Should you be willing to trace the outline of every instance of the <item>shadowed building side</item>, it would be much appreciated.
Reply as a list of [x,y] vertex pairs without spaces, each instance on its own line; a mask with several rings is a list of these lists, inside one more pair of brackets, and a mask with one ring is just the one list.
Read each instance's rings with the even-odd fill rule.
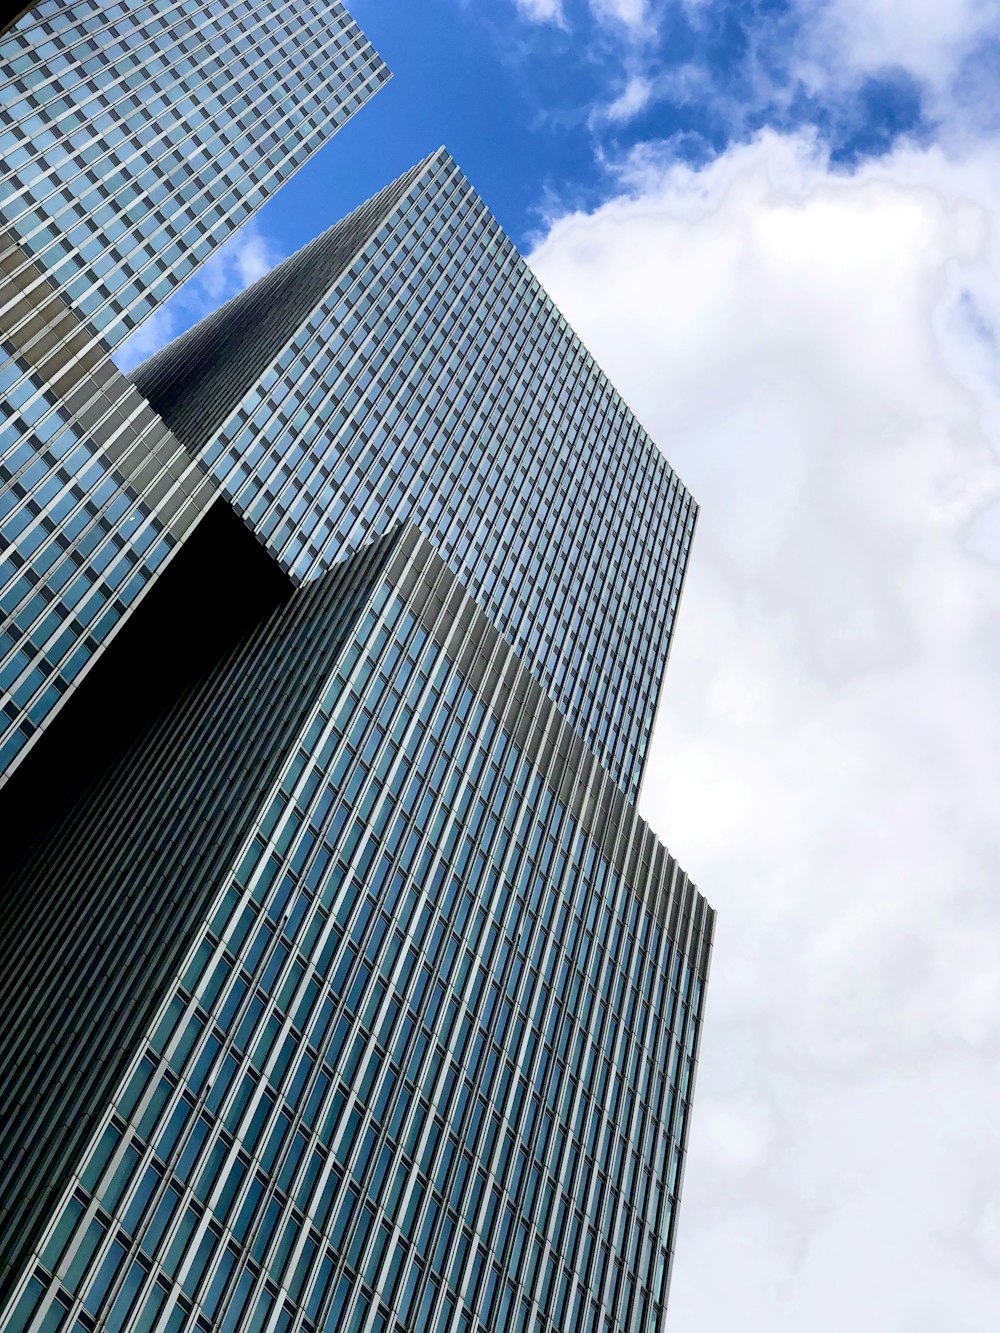
[[[96,781],[70,784],[78,794],[58,826],[45,829],[13,864],[4,858],[1,1008],[5,1038],[0,1054],[0,1256],[5,1287],[33,1242],[107,1103],[136,1042],[170,983],[212,896],[255,816],[262,795],[274,781],[365,596],[391,539],[299,593],[287,592],[284,604],[267,614],[275,589],[262,588],[260,626],[214,646],[200,678],[176,680],[162,707]],[[148,671],[149,638],[122,647],[136,650],[129,665],[140,680]],[[56,764],[60,743],[72,744],[54,729],[46,759]],[[169,634],[182,636],[189,626],[178,617]],[[153,619],[167,608],[151,603],[143,611]]]

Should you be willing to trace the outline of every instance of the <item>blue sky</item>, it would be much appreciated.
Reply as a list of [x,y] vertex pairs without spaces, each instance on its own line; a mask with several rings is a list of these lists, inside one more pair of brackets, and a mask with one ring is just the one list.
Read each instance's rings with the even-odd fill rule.
[[[814,126],[830,146],[834,159],[848,165],[889,148],[901,135],[925,136],[930,128],[919,83],[899,65],[864,73],[851,88],[810,89],[790,71],[809,14],[786,0],[659,6],[641,26],[601,17],[586,0],[567,0],[562,23],[532,21],[510,0],[423,0],[355,0],[350,9],[394,72],[394,79],[315,160],[261,214],[258,224],[290,251],[442,142],[448,147],[516,242],[527,247],[550,213],[593,205],[615,191],[616,167],[638,142],[662,145],[662,151],[681,160],[702,162],[766,125],[786,130]],[[649,99],[633,112],[609,110],[630,86]]]
[[119,358],[127,367],[195,320],[273,263],[294,251],[435,147],[445,143],[521,249],[529,252],[554,218],[577,209],[592,209],[621,190],[638,153],[647,162],[705,164],[768,126],[782,132],[815,130],[839,170],[852,170],[868,158],[885,153],[901,140],[928,142],[937,125],[923,68],[915,72],[890,49],[837,70],[837,54],[814,38],[820,18],[848,0],[517,0],[356,0],[349,7],[395,74],[390,83],[260,211],[248,230],[182,292]]

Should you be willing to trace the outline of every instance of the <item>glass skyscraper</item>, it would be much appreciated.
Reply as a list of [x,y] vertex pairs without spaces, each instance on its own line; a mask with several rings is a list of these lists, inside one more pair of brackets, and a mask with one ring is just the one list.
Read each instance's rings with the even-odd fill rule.
[[415,519],[627,794],[637,796],[696,515],[690,496],[446,152],[441,150],[145,364],[132,378],[294,579],[307,579],[390,523]]
[[37,737],[211,501],[215,487],[135,389],[95,347],[58,295],[47,290],[41,300],[6,269],[10,250],[0,249],[8,312],[14,325],[0,346],[0,426],[0,784]]
[[[0,868],[0,1331],[251,1333],[659,1333],[665,1312],[714,924],[712,909],[639,816],[635,805],[696,515],[692,500],[449,157],[440,150],[126,379],[109,365],[96,311],[134,308],[113,280],[92,312],[77,305],[45,251],[8,243],[12,371],[4,395],[30,429],[0,436],[8,467],[0,574],[0,683],[10,779],[0,793],[6,850]],[[250,25],[276,7],[228,4],[93,7],[42,0],[30,24],[93,21],[92,38],[138,11],[191,21],[178,46],[150,28],[144,68],[159,82],[183,81],[209,16]],[[32,48],[10,82],[32,90],[42,77]],[[283,10],[303,41],[316,6]],[[202,83],[166,116],[189,119]],[[280,89],[281,67],[260,75],[261,95]],[[105,125],[86,122],[80,132],[102,149]],[[153,293],[153,271],[133,267],[138,288]]]
[[[40,977],[30,949],[4,984],[10,1004],[35,1018],[9,1046],[2,1097],[20,1108],[3,1149],[4,1198],[33,1193],[40,1218],[10,1327],[71,1327],[82,1311],[104,1328],[657,1329],[663,1307],[713,914],[430,544],[411,525],[297,591],[154,723],[60,830],[14,868],[25,915],[63,922],[58,935],[34,929],[33,947],[48,959],[87,950],[87,994],[65,993],[61,968]],[[68,1063],[88,1068],[88,1086],[53,1089],[53,1074]],[[75,1134],[51,1138],[38,1130],[67,1115]],[[134,911],[155,884],[159,911]]]
[[116,0],[41,0],[0,42],[0,213],[5,226],[73,308],[115,348],[386,81],[389,72],[338,0]]
[[242,0],[118,0],[42,0],[0,39],[0,611],[0,785],[126,616],[203,509],[213,487],[108,360],[108,353],[189,275],[389,77],[384,65],[338,0],[296,0],[283,4]]

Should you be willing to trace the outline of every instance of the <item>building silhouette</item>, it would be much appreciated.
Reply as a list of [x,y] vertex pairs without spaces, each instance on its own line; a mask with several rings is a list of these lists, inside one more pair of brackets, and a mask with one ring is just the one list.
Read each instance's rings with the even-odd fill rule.
[[[0,1330],[348,1330],[352,1333],[659,1330],[665,1309],[715,914],[637,813],[636,802],[696,515],[692,500],[444,150],[438,151],[126,378],[109,363],[110,342],[163,298],[129,207],[113,279],[96,267],[100,305],[83,305],[56,262],[66,217],[53,205],[44,246],[7,218],[7,433],[0,436],[0,604],[4,829],[0,1083]],[[318,24],[337,57],[310,75],[328,80],[325,135],[386,75],[338,3],[285,6],[281,44],[265,43],[275,6],[175,4],[155,29],[154,6],[42,0],[0,43],[10,88],[21,88],[47,37],[83,67],[88,42],[128,54],[143,31],[142,78],[183,91],[159,115],[193,124],[224,155],[210,77],[192,86],[188,47],[208,53],[210,17],[220,20],[264,99],[298,84]],[[212,207],[232,225],[308,151],[301,113],[284,166],[274,167],[262,129],[244,151],[261,165],[231,179],[185,233],[196,263]],[[204,193],[193,161],[155,219]],[[95,113],[80,129],[103,163],[108,123]]]

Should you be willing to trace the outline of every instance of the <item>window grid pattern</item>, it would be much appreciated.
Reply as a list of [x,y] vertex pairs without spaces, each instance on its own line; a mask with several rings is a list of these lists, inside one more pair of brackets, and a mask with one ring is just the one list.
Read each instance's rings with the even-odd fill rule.
[[73,307],[114,347],[135,328],[379,88],[389,73],[338,0],[295,0],[282,4],[252,0],[117,0],[43,0],[0,40],[0,208],[26,252],[42,265]]
[[[428,161],[390,216],[312,309],[303,310],[299,329],[207,444],[177,432],[202,454],[215,477],[294,578],[310,578],[395,520],[419,522],[627,794],[637,797],[695,521],[692,499],[444,150]],[[136,372],[135,381],[169,422],[173,406],[156,395],[157,378],[193,344],[182,339]],[[252,318],[252,298],[240,299],[240,319]],[[257,284],[258,301],[268,301],[269,278]]]
[[[261,800],[274,786],[315,705],[386,566],[386,543],[379,543],[293,596],[265,594],[257,609],[264,615],[247,636],[238,627],[204,657],[198,681],[189,676],[174,697],[92,781],[78,784],[78,801],[32,847],[15,847],[0,890],[11,905],[5,923],[7,939],[16,941],[0,984],[8,1037],[0,1049],[0,1249],[0,1306],[35,1248],[98,1122],[111,1104],[124,1070],[178,976],[189,946],[202,930],[212,901],[260,816]],[[231,540],[249,552],[254,538],[219,507],[206,526],[229,529]]]
[[[663,1314],[712,913],[637,818],[601,844],[554,790],[562,771],[560,756],[532,758],[513,738],[518,705],[500,684],[482,696],[457,668],[449,614],[432,623],[400,598],[398,578],[382,584],[305,731],[150,1038],[128,1075],[17,1297],[18,1328],[393,1331],[574,1330],[653,1333]],[[500,639],[496,679],[509,679],[513,653]],[[607,776],[587,761],[596,809]],[[620,869],[622,848],[642,873],[630,883]]]
[[[6,772],[101,648],[176,545],[175,537],[145,499],[123,483],[104,454],[46,384],[12,349],[0,343],[0,706],[0,776]],[[150,486],[163,484],[163,469],[150,466]],[[137,429],[134,449],[145,454],[146,441]]]

